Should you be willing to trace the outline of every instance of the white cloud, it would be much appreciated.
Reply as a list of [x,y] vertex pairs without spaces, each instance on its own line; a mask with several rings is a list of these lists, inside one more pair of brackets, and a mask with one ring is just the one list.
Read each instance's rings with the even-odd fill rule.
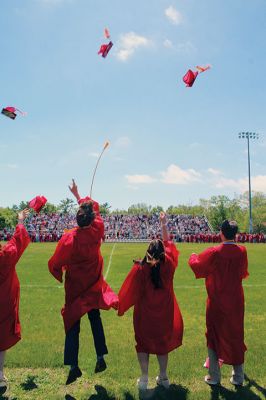
[[[233,188],[235,191],[242,192],[248,191],[248,178],[231,179],[229,178],[220,177],[214,184],[216,188]],[[252,191],[255,191],[266,192],[266,175],[259,175],[251,177],[251,183]]]
[[240,180],[236,180],[228,178],[220,177],[216,182],[215,180],[214,186],[217,188],[221,188],[219,189],[226,188],[233,188],[239,191],[240,189]]
[[202,144],[198,142],[193,142],[189,144],[189,147],[192,148],[198,148],[202,146]]
[[139,175],[135,174],[137,175],[125,175],[125,177],[127,180],[129,184],[147,184],[152,183],[156,181],[156,179],[151,177],[152,176],[146,175]]
[[189,54],[187,55],[192,54],[197,52],[197,49],[192,42],[189,41],[177,43],[178,44],[173,43],[170,39],[165,39],[163,42],[163,46],[166,48],[173,50],[178,53]]
[[173,6],[169,6],[166,10],[165,8],[165,14],[167,18],[168,18],[170,22],[176,25],[179,25],[183,20],[182,14],[175,8]]
[[212,168],[208,168],[208,170],[207,171],[211,174],[217,176],[218,175],[222,175],[222,172],[219,170]]
[[134,53],[138,48],[143,47],[150,47],[154,44],[151,40],[146,37],[137,34],[133,32],[128,32],[128,33],[121,35],[117,45],[117,50],[115,54],[120,61],[127,61]]
[[168,184],[188,184],[194,182],[199,182],[200,180],[201,174],[197,172],[193,169],[189,169],[185,170],[174,164],[171,164],[167,169],[165,172],[161,172],[162,178],[162,182]]
[[173,48],[174,47],[172,41],[168,39],[165,39],[163,43],[163,46],[167,48]]
[[263,137],[263,140],[260,141],[259,144],[260,147],[264,147],[265,149],[266,145],[266,141]]
[[178,52],[184,53],[188,54],[195,53],[197,49],[196,48],[190,41],[185,41],[187,42],[179,43],[176,47]]
[[[251,179],[251,189],[257,192],[265,192],[266,194],[266,175],[259,175],[255,176],[252,176]],[[244,179],[240,179],[239,181],[243,192],[247,191],[248,189],[248,178]]]
[[115,143],[116,146],[120,148],[127,148],[131,145],[131,141],[129,137],[125,136],[121,136],[123,137],[118,138]]
[[18,167],[18,165],[13,163],[9,163],[5,165],[7,168],[12,169],[17,169]]

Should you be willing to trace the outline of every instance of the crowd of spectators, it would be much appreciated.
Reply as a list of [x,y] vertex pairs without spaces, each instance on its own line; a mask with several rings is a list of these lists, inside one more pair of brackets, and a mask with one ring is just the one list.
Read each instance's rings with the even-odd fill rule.
[[[158,214],[144,215],[122,215],[124,214],[116,215],[111,214],[104,217],[105,229],[105,234],[106,240],[115,240],[119,239],[130,240],[134,240],[138,239],[145,240],[149,240],[160,235],[160,229],[159,216]],[[168,215],[168,229],[172,236],[176,238],[186,234],[191,234],[208,233],[210,230],[207,219],[203,217],[188,215]]]
[[[160,226],[158,214],[144,215],[111,214],[103,216],[105,228],[105,241],[149,241],[156,237],[160,237]],[[168,215],[168,228],[172,238],[177,242],[198,243],[220,243],[220,237],[218,233],[212,232],[207,219],[203,216],[181,215]],[[75,215],[55,213],[49,214],[42,213],[32,215],[26,220],[25,224],[31,238],[32,242],[57,242],[61,237],[65,230],[71,229],[76,226],[76,220]],[[266,243],[266,236],[263,234],[255,234],[239,233],[236,238],[236,241],[242,243],[246,242],[253,243]],[[0,240],[9,240],[13,233],[12,229],[6,228],[0,231]]]

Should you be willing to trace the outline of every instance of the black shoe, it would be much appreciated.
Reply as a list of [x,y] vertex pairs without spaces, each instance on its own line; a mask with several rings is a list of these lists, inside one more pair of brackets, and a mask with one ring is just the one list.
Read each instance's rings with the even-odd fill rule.
[[97,360],[95,368],[95,373],[98,373],[104,371],[107,367],[106,363],[105,362],[104,358],[100,358],[102,359]]
[[76,381],[77,379],[78,378],[82,376],[82,373],[78,366],[74,368],[69,371],[69,373],[66,383],[66,385],[68,385]]

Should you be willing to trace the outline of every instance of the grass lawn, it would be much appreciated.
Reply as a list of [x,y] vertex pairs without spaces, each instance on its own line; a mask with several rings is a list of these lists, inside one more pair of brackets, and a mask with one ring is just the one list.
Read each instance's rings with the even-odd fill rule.
[[[81,399],[108,400],[122,399],[126,400],[137,399],[136,379],[139,375],[139,369],[136,357],[131,311],[121,318],[117,317],[114,310],[102,313],[109,354],[106,358],[108,369],[101,374],[94,375],[95,357],[90,326],[86,316],[82,320],[80,343],[80,367],[83,372],[83,377],[68,388],[64,386],[67,370],[63,365],[64,330],[60,310],[64,302],[64,288],[48,273],[47,262],[56,247],[53,243],[42,244],[36,243],[29,246],[17,267],[21,285],[20,315],[23,339],[7,353],[5,372],[10,382],[9,389],[0,399],[18,400],[31,399],[44,400],[60,399],[77,400]],[[217,400],[221,399],[238,400],[266,399],[266,303],[265,299],[266,281],[266,246],[262,244],[247,245],[249,260],[250,278],[244,282],[246,302],[245,335],[248,351],[246,355],[245,370],[247,377],[244,387],[237,390],[228,383],[231,371],[229,366],[222,366],[222,388],[212,391],[202,380],[207,371],[202,367],[206,356],[205,327],[205,306],[206,294],[203,280],[195,280],[193,275],[187,264],[187,259],[192,252],[202,251],[208,245],[192,244],[179,244],[181,254],[178,268],[175,275],[175,292],[183,315],[185,328],[183,346],[170,354],[169,361],[169,377],[172,383],[171,388],[167,391],[160,389],[153,390],[157,373],[157,363],[155,357],[151,357],[150,372],[150,383],[151,391],[146,394],[156,399],[197,400]],[[114,290],[118,291],[132,264],[132,258],[143,257],[147,244],[106,244],[102,246],[106,272],[109,264],[107,280]],[[112,259],[109,266],[111,251]]]

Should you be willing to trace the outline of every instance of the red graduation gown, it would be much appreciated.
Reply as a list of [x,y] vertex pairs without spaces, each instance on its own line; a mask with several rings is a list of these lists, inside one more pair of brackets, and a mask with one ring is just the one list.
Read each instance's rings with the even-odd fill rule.
[[196,278],[205,278],[205,283],[208,295],[206,313],[206,320],[207,330],[206,334],[207,342],[207,346],[212,349],[217,353],[219,359],[222,359],[226,364],[235,365],[241,365],[244,361],[244,353],[247,349],[244,342],[244,294],[242,284],[242,280],[248,276],[248,263],[246,250],[244,246],[237,245],[233,244],[221,244],[220,246],[209,248],[198,255],[192,254],[189,260],[189,264],[195,274]]
[[15,233],[9,242],[0,251],[0,352],[8,349],[15,345],[21,338],[21,328],[19,318],[20,283],[19,282],[15,267],[20,258],[30,241],[29,236],[25,228],[22,224],[16,226]]
[[134,315],[133,320],[135,335],[137,352],[143,352],[153,354],[163,355],[168,353],[178,347],[182,345],[183,329],[183,322],[181,313],[173,289],[173,281],[175,269],[177,266],[179,253],[173,243],[169,241],[164,242],[166,256],[165,262],[161,264],[160,272],[163,286],[161,289],[155,289],[150,277],[150,266],[147,264],[143,265],[135,263],[125,280],[119,292],[119,306],[118,315],[122,315],[132,306],[134,306]]
[[[49,269],[51,273],[58,281],[62,282],[63,269],[66,271],[65,278],[65,304],[62,310],[63,319],[66,332],[73,326],[75,322],[92,309],[108,309],[117,307],[118,298],[103,278],[103,259],[100,250],[101,243],[104,233],[104,226],[103,221],[99,213],[99,207],[98,203],[94,202],[94,210],[96,213],[96,217],[90,226],[82,228],[76,228],[65,233],[59,241],[54,254],[48,262]],[[87,196],[86,201],[91,200]],[[80,203],[84,202],[84,199],[78,202]]]

